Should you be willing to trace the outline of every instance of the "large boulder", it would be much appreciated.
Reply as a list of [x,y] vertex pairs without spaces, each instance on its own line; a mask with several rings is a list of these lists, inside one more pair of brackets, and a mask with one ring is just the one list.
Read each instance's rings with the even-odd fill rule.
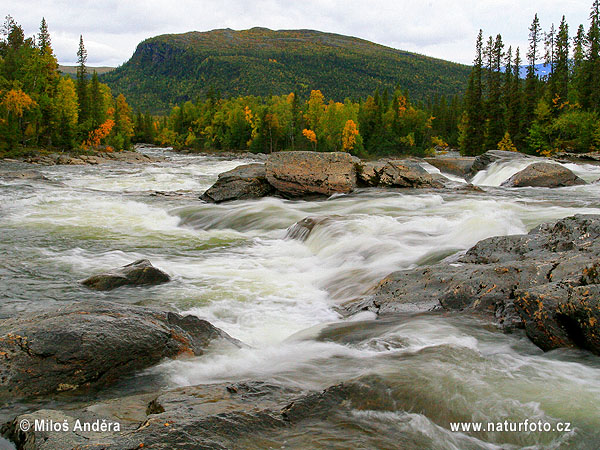
[[462,177],[468,176],[474,163],[475,157],[442,157],[437,157],[425,158],[425,161],[432,165],[443,172]]
[[417,161],[411,160],[405,160],[383,159],[383,160],[364,162],[362,161],[357,165],[359,182],[364,186],[381,187],[416,188],[441,187],[442,183],[426,171]]
[[155,285],[167,282],[171,279],[166,273],[155,267],[146,259],[141,259],[117,269],[92,276],[82,281],[82,284],[94,290],[111,290],[126,285],[132,286]]
[[201,197],[204,201],[218,203],[233,200],[251,199],[264,197],[274,193],[274,188],[267,182],[265,164],[259,163],[253,163],[239,166],[229,171],[219,174],[217,182],[204,193]]
[[337,152],[325,153],[302,151],[291,151],[289,152],[278,152],[269,155],[266,162],[266,177],[269,183],[282,195],[290,197],[302,197],[316,195],[323,195],[327,196],[337,193],[350,193],[356,186],[356,165],[359,160],[347,153]]
[[531,158],[530,156],[517,152],[506,151],[498,150],[490,150],[476,157],[471,167],[470,174],[471,177],[481,170],[486,170],[491,164],[496,162],[510,160],[527,158]]
[[569,169],[559,164],[544,162],[536,162],[531,164],[524,169],[515,174],[503,183],[502,186],[509,187],[562,187],[586,184],[586,182],[577,176]]
[[600,290],[600,223],[600,215],[578,215],[538,226],[528,234],[494,237],[480,241],[463,256],[451,264],[444,262],[425,267],[395,272],[380,282],[367,297],[349,302],[342,309],[349,314],[368,309],[379,314],[404,312],[412,313],[439,309],[471,312],[489,317],[505,328],[524,328],[534,343],[544,350],[565,346],[580,346],[600,355],[600,312],[597,294]]
[[121,377],[156,364],[165,358],[171,358],[183,355],[202,355],[207,347],[215,340],[224,341],[227,345],[240,346],[239,342],[206,321],[193,316],[188,316],[147,308],[117,304],[101,301],[87,301],[67,304],[53,311],[42,313],[29,313],[0,322],[0,397],[7,396],[11,398],[27,397],[108,385]]

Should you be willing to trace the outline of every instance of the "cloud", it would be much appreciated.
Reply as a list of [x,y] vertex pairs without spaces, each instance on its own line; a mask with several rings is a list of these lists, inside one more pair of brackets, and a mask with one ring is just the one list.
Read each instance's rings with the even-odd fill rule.
[[90,65],[118,65],[129,59],[138,43],[144,39],[161,34],[209,30],[219,28],[245,29],[258,26],[274,29],[290,29],[307,28],[359,37],[392,47],[469,64],[473,58],[475,36],[481,27],[486,35],[502,34],[505,42],[523,48],[527,45],[528,28],[535,13],[538,12],[543,28],[547,29],[552,22],[557,23],[565,13],[573,33],[581,22],[586,24],[591,2],[565,2],[561,0],[531,0],[526,3],[514,0],[465,0],[460,3],[448,0],[426,0],[417,2],[402,0],[305,0],[298,2],[275,0],[257,0],[250,2],[239,0],[205,1],[183,0],[167,2],[163,0],[107,0],[102,2],[87,0],[29,0],[28,2],[9,0],[7,10],[25,30],[27,35],[36,34],[42,15],[48,21],[54,49],[61,63],[75,62],[79,36],[83,35]]

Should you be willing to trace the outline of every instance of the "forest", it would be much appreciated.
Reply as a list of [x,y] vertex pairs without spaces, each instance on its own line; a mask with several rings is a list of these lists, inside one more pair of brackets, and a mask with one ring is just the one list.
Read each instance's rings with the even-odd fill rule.
[[82,36],[79,41],[77,74],[75,80],[59,72],[57,59],[53,52],[47,23],[43,18],[37,36],[26,38],[22,28],[11,16],[7,16],[0,31],[0,156],[17,156],[45,149],[92,151],[100,149],[107,151],[129,149],[133,135],[133,124],[130,107],[123,95],[113,96],[109,87],[100,81],[96,73],[88,74],[86,65],[87,55]]
[[[564,15],[557,28],[553,23],[547,32],[541,30],[537,13],[529,29],[529,44],[526,54],[522,56],[519,48],[506,47],[500,34],[484,41],[482,30],[478,35],[476,45],[476,55],[464,99],[464,112],[458,125],[461,131],[459,141],[462,151],[467,155],[477,155],[488,149],[498,147],[549,156],[559,151],[578,152],[600,151],[600,23],[599,0],[594,0],[591,10],[589,27],[580,26],[572,37]],[[536,68],[541,61],[550,68],[549,75],[539,77]],[[521,79],[520,70],[523,63],[527,68],[525,79]]]

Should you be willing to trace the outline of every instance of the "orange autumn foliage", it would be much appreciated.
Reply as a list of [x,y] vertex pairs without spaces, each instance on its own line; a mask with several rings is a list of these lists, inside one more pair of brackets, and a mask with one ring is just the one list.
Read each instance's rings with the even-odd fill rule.
[[302,133],[311,143],[316,144],[317,140],[316,135],[314,131],[308,129],[304,129],[302,132]]
[[96,129],[90,132],[88,138],[83,145],[84,149],[98,147],[103,139],[107,137],[110,133],[115,124],[114,119],[108,119]]

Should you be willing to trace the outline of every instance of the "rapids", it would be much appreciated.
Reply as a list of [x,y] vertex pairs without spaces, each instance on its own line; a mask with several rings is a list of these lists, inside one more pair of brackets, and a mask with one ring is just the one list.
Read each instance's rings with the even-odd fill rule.
[[[517,449],[595,449],[600,441],[600,358],[573,349],[543,353],[521,333],[503,334],[488,324],[457,315],[435,314],[377,319],[369,313],[342,320],[335,306],[364,294],[388,273],[450,258],[489,236],[523,233],[541,223],[579,213],[600,214],[600,184],[550,190],[541,188],[503,189],[499,184],[528,164],[520,160],[491,165],[474,178],[473,183],[484,187],[486,193],[365,189],[351,195],[338,195],[324,201],[295,201],[272,198],[215,205],[204,203],[196,198],[215,181],[219,173],[250,161],[175,154],[163,149],[144,150],[167,157],[165,162],[145,165],[122,165],[34,167],[50,180],[0,180],[0,318],[53,307],[65,301],[97,298],[173,309],[203,317],[249,346],[224,352],[219,349],[196,359],[167,361],[110,390],[114,397],[159,386],[172,387],[224,381],[269,380],[304,389],[319,389],[372,373],[384,379],[397,406],[395,410],[357,410],[350,416],[313,424],[311,433],[277,438],[273,441],[247,443],[247,448],[338,449],[354,448]],[[149,288],[123,288],[108,292],[91,292],[77,283],[91,274],[132,262],[144,256],[173,278],[172,282]],[[453,421],[498,422],[523,420],[573,423],[569,433],[452,433],[447,425]],[[287,228],[307,216],[327,216],[334,218],[315,229],[305,242],[285,238]],[[600,166],[567,164],[569,168],[588,182],[600,178]],[[17,405],[0,413],[3,422],[28,405]],[[3,162],[0,167],[11,170],[23,169],[25,164]]]

